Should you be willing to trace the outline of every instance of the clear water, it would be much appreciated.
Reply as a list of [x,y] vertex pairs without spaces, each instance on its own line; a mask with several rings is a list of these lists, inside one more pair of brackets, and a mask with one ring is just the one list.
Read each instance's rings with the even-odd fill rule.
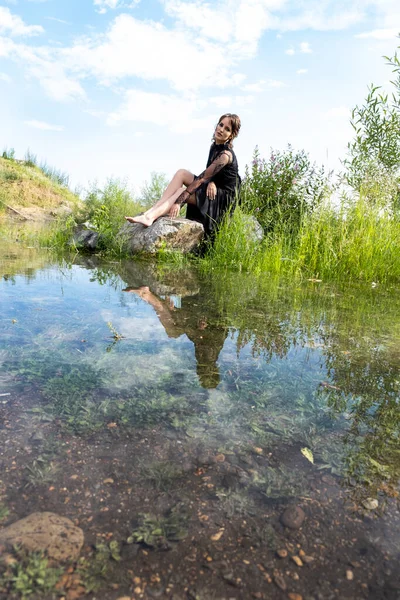
[[[204,276],[193,270],[172,269],[144,263],[102,263],[93,258],[54,262],[44,255],[11,247],[4,250],[0,262],[0,424],[2,466],[0,508],[6,509],[3,525],[36,510],[51,510],[79,521],[91,549],[105,536],[117,540],[124,561],[116,562],[110,576],[98,576],[99,598],[124,596],[107,588],[111,576],[122,591],[136,585],[126,575],[133,533],[146,528],[144,514],[155,521],[179,513],[182,535],[163,533],[161,540],[133,538],[142,587],[146,570],[140,553],[162,573],[171,562],[177,592],[201,598],[283,597],[290,590],[311,598],[399,597],[394,566],[399,556],[399,524],[397,506],[400,466],[399,420],[400,299],[399,288],[368,284],[336,286],[325,282],[257,280],[238,274],[214,273]],[[300,546],[311,557],[308,577],[295,577],[296,564],[283,564],[275,552],[283,547],[293,555]],[[241,583],[234,586],[221,568],[212,572],[206,584],[200,582],[207,555],[218,565],[217,553]],[[282,512],[289,506],[301,506],[307,516],[301,529],[283,527]],[[151,580],[142,590],[160,589],[159,597],[172,597],[171,577],[159,575],[160,581]],[[264,568],[236,576],[235,561],[257,565],[262,554]],[[192,562],[198,568],[191,581],[183,561],[195,545],[200,553]],[[231,547],[244,536],[249,541],[242,554]],[[163,544],[174,552],[168,559],[159,549]],[[363,574],[350,580],[345,573],[349,569]],[[286,579],[285,593],[273,577]],[[220,540],[210,542],[212,534],[222,531]]]

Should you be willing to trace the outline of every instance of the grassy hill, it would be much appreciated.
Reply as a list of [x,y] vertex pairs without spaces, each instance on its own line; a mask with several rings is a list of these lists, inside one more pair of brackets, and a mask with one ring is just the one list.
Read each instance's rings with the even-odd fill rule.
[[68,178],[63,174],[45,165],[38,166],[32,158],[23,161],[14,159],[11,153],[4,152],[0,160],[0,214],[2,219],[11,218],[23,220],[46,221],[72,212],[76,213],[83,204],[79,197],[70,191],[67,185]]

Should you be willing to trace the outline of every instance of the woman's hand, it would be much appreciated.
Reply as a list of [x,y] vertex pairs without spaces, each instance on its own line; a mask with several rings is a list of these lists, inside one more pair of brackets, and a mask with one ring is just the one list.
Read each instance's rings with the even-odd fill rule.
[[176,218],[179,214],[181,206],[177,204],[173,204],[169,211],[168,216],[172,218]]
[[214,200],[216,197],[217,192],[217,188],[214,182],[209,182],[206,193],[208,199],[210,200]]

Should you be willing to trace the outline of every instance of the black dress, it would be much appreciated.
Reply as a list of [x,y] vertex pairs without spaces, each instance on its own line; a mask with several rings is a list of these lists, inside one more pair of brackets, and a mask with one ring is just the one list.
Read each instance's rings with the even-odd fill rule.
[[[196,205],[188,204],[186,218],[203,224],[207,238],[215,232],[226,211],[233,208],[239,197],[241,180],[238,171],[238,165],[235,153],[227,144],[218,144],[213,143],[210,149],[206,170],[200,175],[195,177],[193,182],[178,199],[178,204],[186,201],[189,195],[195,193]],[[215,183],[217,190],[215,200],[207,199],[207,186],[210,181]]]

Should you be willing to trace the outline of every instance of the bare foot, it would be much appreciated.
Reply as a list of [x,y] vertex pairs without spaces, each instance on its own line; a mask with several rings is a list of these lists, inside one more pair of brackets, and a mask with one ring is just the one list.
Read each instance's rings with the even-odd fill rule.
[[148,286],[142,286],[138,288],[136,288],[128,287],[121,291],[133,293],[137,294],[141,298],[145,299],[151,294],[150,290]]
[[147,227],[151,226],[153,222],[154,221],[150,219],[144,215],[137,215],[139,216],[131,217],[125,216],[126,220],[132,223],[139,223]]

